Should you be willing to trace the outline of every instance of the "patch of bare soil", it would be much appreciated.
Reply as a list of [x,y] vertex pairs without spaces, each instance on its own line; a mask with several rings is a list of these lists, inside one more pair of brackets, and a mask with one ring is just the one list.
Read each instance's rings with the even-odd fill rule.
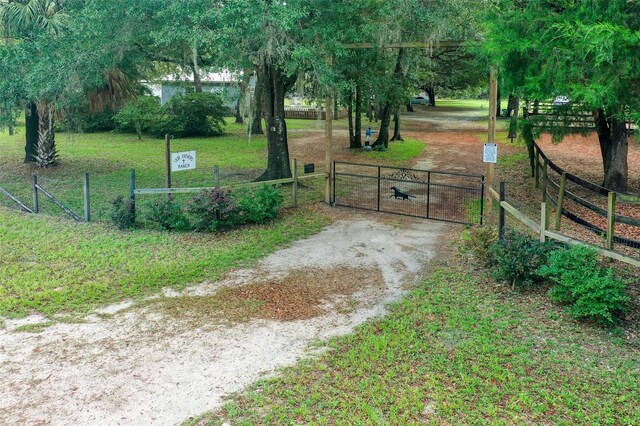
[[178,293],[167,288],[157,299],[138,304],[124,304],[102,309],[78,323],[57,323],[38,333],[15,332],[19,326],[38,319],[6,320],[6,329],[0,331],[0,424],[87,425],[171,425],[220,406],[224,396],[241,390],[258,379],[309,354],[311,344],[349,331],[368,319],[385,313],[385,305],[402,297],[415,283],[425,264],[435,256],[441,234],[448,226],[432,222],[334,209],[338,221],[318,234],[266,257],[255,268],[235,271],[220,281],[203,283]]
[[323,315],[334,308],[344,312],[354,309],[359,305],[358,300],[350,299],[355,293],[366,289],[384,292],[385,284],[380,270],[376,268],[359,268],[340,266],[330,270],[315,268],[290,270],[284,278],[259,277],[260,282],[237,286],[222,288],[211,296],[190,296],[162,298],[152,302],[151,311],[164,313],[179,321],[191,320],[191,324],[202,326],[204,322],[209,323],[217,318],[225,322],[258,319],[289,321],[308,319]]
[[[560,143],[553,143],[550,135],[542,135],[538,144],[548,157],[562,168],[569,172],[595,183],[600,184],[603,179],[603,164],[597,134],[593,133],[588,136],[576,135],[569,135]],[[629,142],[628,163],[629,173],[628,192],[640,194],[640,143],[631,138]]]

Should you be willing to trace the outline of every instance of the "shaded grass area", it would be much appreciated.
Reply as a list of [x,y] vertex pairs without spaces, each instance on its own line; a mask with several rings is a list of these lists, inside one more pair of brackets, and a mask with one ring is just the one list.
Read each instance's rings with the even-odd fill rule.
[[357,162],[379,164],[383,164],[400,167],[405,166],[413,159],[420,155],[426,147],[425,143],[412,138],[405,138],[405,141],[393,141],[389,142],[389,147],[387,151],[363,151],[357,150],[353,152],[358,159]]
[[314,208],[304,208],[286,212],[282,217],[267,225],[249,227],[221,234],[172,233],[149,231],[120,232],[107,226],[92,224],[77,225],[65,219],[60,219],[28,216],[0,208],[0,316],[20,317],[35,311],[50,316],[57,313],[83,313],[97,306],[126,299],[140,298],[166,286],[177,289],[206,280],[215,280],[231,269],[249,266],[257,259],[291,242],[319,231],[329,220],[326,215]]
[[331,340],[328,352],[317,359],[307,360],[283,372],[280,377],[261,381],[243,395],[238,395],[217,413],[209,414],[188,423],[201,425],[229,423],[236,425],[271,424],[628,424],[640,423],[640,408],[636,403],[640,395],[640,368],[637,349],[617,345],[601,331],[584,328],[542,304],[540,297],[522,295],[505,297],[491,289],[475,271],[451,264],[441,266],[402,302],[393,306],[389,317],[362,325],[352,334]]

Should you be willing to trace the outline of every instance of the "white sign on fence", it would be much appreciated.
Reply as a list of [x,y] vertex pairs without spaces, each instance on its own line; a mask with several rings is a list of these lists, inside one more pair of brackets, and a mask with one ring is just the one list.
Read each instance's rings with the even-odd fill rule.
[[484,148],[483,159],[484,163],[497,163],[497,144],[493,143],[486,143],[484,144]]
[[171,171],[179,171],[195,169],[196,167],[196,151],[189,151],[185,152],[171,153]]

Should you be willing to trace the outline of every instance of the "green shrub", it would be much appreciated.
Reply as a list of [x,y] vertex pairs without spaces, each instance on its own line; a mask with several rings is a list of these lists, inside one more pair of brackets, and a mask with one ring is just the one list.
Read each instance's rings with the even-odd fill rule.
[[120,196],[112,201],[112,207],[109,216],[112,222],[117,228],[122,230],[127,229],[132,229],[135,225],[135,207],[134,203],[131,199]]
[[114,130],[116,126],[114,119],[114,111],[107,107],[103,112],[97,113],[91,113],[87,107],[77,109],[71,109],[67,111],[57,123],[56,128],[61,131],[74,132],[92,133],[110,131]]
[[575,318],[590,319],[601,324],[610,324],[614,322],[617,316],[624,312],[630,299],[626,292],[626,283],[616,277],[613,270],[600,267],[598,261],[598,254],[593,250],[586,247],[575,246],[571,248],[556,250],[549,257],[548,264],[540,267],[538,273],[542,276],[552,281],[555,285],[550,291],[551,298],[555,301],[569,305],[568,311]]
[[179,137],[200,136],[215,136],[224,134],[223,124],[225,124],[224,117],[229,111],[224,105],[221,97],[211,93],[187,93],[189,94],[175,96],[164,106],[162,114],[152,128],[152,133],[158,136],[169,134]]
[[186,217],[182,212],[181,206],[176,202],[165,199],[160,199],[151,204],[146,213],[146,219],[154,223],[167,230],[190,230],[190,225]]
[[502,239],[497,242],[493,247],[493,253],[495,257],[495,267],[492,274],[495,279],[510,282],[513,288],[525,288],[529,287],[541,279],[537,272],[540,267],[546,263],[548,255],[554,246],[554,244],[550,242],[543,243],[524,234],[513,231],[507,231]]
[[151,130],[162,118],[162,113],[160,101],[157,97],[149,96],[140,96],[134,101],[128,103],[114,116],[114,120],[117,125],[117,130],[121,132],[136,133],[139,139],[141,139],[142,134]]
[[471,253],[481,266],[486,267],[492,266],[495,262],[495,256],[493,248],[497,241],[498,233],[494,228],[487,226],[482,226],[478,227],[473,227],[467,230],[463,235],[462,244],[462,248],[464,252]]
[[188,204],[186,209],[189,216],[192,227],[198,231],[215,231],[234,225],[233,215],[236,209],[234,201],[232,200],[230,191],[222,189],[215,188],[212,190],[205,190],[194,196]]
[[277,216],[279,211],[282,207],[284,200],[282,195],[274,185],[264,185],[255,190],[243,192],[236,197],[237,209],[235,216],[236,223],[241,224],[251,224],[249,223],[263,224],[268,222]]

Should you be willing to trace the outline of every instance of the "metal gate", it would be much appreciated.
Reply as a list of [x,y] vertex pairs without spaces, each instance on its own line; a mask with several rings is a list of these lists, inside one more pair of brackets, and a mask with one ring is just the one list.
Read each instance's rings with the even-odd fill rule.
[[334,205],[442,221],[465,224],[482,224],[484,209],[484,175],[423,170],[344,162],[333,162],[333,201]]

